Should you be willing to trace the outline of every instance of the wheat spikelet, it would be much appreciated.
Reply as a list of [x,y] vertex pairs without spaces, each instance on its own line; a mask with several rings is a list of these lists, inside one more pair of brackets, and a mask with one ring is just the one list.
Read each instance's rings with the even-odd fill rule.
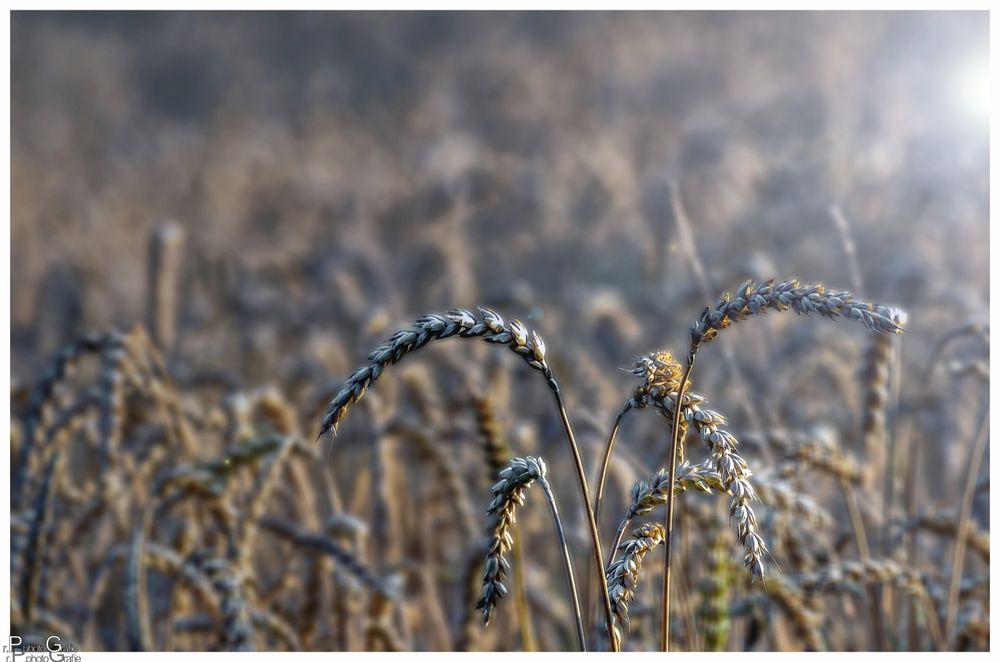
[[321,423],[320,437],[330,429],[335,430],[352,405],[359,401],[371,384],[375,382],[387,367],[399,361],[406,355],[421,348],[432,340],[441,340],[453,337],[468,338],[479,338],[491,343],[505,345],[523,358],[532,367],[542,372],[547,379],[551,379],[551,372],[545,360],[545,344],[534,331],[529,336],[528,331],[520,321],[514,320],[507,325],[497,313],[481,307],[479,317],[470,311],[458,309],[442,315],[426,315],[416,320],[411,328],[398,331],[383,345],[368,354],[369,364],[356,370],[345,382],[342,388],[330,403]]
[[[34,505],[24,549],[19,591],[19,600],[21,613],[25,627],[31,627],[43,568],[43,555],[44,543],[43,539],[53,512],[53,498],[55,474],[61,470],[63,454],[58,452],[49,462],[44,474]],[[43,603],[39,607],[44,608]]]
[[352,577],[366,587],[379,594],[389,597],[395,597],[398,593],[398,589],[392,582],[384,580],[369,569],[352,554],[328,537],[308,533],[300,530],[294,525],[277,518],[263,518],[258,522],[261,527],[291,542],[296,546],[312,550],[327,555]]
[[[472,400],[484,461],[487,466],[490,483],[494,482],[511,457],[511,449],[500,423],[496,416],[491,395],[473,395]],[[516,524],[512,528],[513,543],[511,553],[514,563],[514,595],[522,641],[522,650],[528,652],[535,650],[535,641],[534,626],[530,617],[527,601],[524,558],[520,533]],[[506,375],[497,368],[497,375]],[[587,598],[589,598],[589,583],[588,588]]]
[[785,449],[785,455],[776,472],[779,477],[784,478],[799,476],[807,469],[813,469],[831,476],[848,484],[858,485],[862,482],[863,472],[856,459],[842,450],[837,443],[830,428],[819,427],[809,431],[795,433],[790,439],[776,438],[780,446]]
[[[712,454],[711,458],[715,471],[719,474],[724,491],[731,495],[730,516],[736,530],[738,541],[745,547],[744,564],[754,578],[763,578],[763,559],[767,550],[763,540],[757,532],[757,520],[751,502],[756,499],[756,493],[750,482],[751,473],[746,462],[736,449],[738,442],[732,434],[720,427],[726,423],[726,419],[718,412],[702,408],[697,404],[705,399],[695,394],[686,395],[682,407],[683,419],[695,429]],[[676,401],[676,394],[664,395],[654,391],[643,395],[642,406],[654,406],[665,418],[672,419]]]
[[31,466],[32,453],[36,444],[41,442],[40,435],[47,426],[52,415],[59,405],[55,401],[55,395],[59,386],[73,373],[83,356],[100,352],[108,340],[108,336],[96,334],[83,334],[72,343],[59,349],[44,375],[32,389],[26,413],[24,417],[23,435],[15,470],[12,474],[12,492],[16,506],[24,495],[24,485]]
[[700,586],[701,602],[697,614],[700,631],[703,637],[705,651],[725,651],[730,631],[729,607],[731,600],[731,564],[726,546],[716,526],[709,531],[706,572]]
[[[715,461],[709,460],[697,465],[691,465],[686,462],[677,467],[674,490],[675,494],[692,489],[708,493],[715,491],[726,492],[721,476],[715,469]],[[654,507],[665,504],[669,487],[669,475],[665,469],[661,469],[650,479],[637,482],[632,488],[631,503],[628,514],[629,519],[651,512]]]
[[802,521],[821,528],[831,526],[833,519],[829,512],[808,495],[794,489],[790,483],[779,480],[769,479],[763,476],[757,476],[755,487],[761,502],[780,512],[789,513]]
[[446,494],[447,501],[455,508],[464,538],[474,537],[479,529],[465,484],[460,477],[460,469],[457,464],[456,459],[420,429],[395,419],[386,428],[386,433],[403,435],[417,443],[421,451],[430,458],[438,472],[438,479]]
[[621,557],[609,565],[605,572],[608,580],[609,594],[615,618],[615,627],[613,635],[620,642],[623,635],[622,628],[629,625],[629,604],[634,597],[638,581],[642,558],[657,545],[663,542],[665,534],[664,528],[658,524],[646,524],[633,531],[633,537],[620,545],[618,549],[621,553]]
[[484,459],[488,468],[491,482],[496,480],[497,476],[510,459],[511,450],[497,417],[489,397],[485,395],[473,395],[471,399],[476,419]]
[[716,338],[720,330],[754,315],[765,314],[768,310],[781,311],[792,309],[798,314],[816,313],[831,319],[842,317],[858,320],[872,331],[901,333],[906,314],[889,306],[872,304],[856,300],[851,293],[844,291],[827,291],[823,284],[801,284],[795,279],[776,283],[772,279],[758,285],[748,280],[739,287],[733,297],[726,292],[713,307],[706,307],[690,331],[692,353]]
[[879,334],[873,338],[865,355],[862,381],[865,389],[865,397],[862,420],[862,437],[864,446],[865,468],[865,488],[873,488],[880,476],[878,471],[883,465],[886,451],[885,444],[887,434],[886,419],[889,397],[890,366],[893,348],[890,336]]
[[494,497],[487,512],[496,520],[489,549],[486,556],[482,592],[477,608],[482,610],[484,622],[487,626],[497,602],[508,592],[503,582],[510,567],[505,555],[513,545],[512,529],[514,524],[516,506],[523,505],[525,491],[536,481],[541,485],[551,511],[561,547],[566,580],[570,593],[576,622],[578,642],[581,650],[586,650],[585,632],[578,594],[565,532],[551,488],[546,478],[546,465],[540,458],[526,457],[522,458],[514,457],[499,474],[500,480],[491,488]]
[[767,585],[766,593],[767,599],[777,604],[793,624],[798,635],[802,640],[807,650],[814,651],[822,651],[826,649],[823,639],[822,630],[823,621],[821,616],[807,604],[803,590],[783,574],[777,573],[770,578]]
[[[903,533],[917,529],[954,537],[958,535],[959,529],[959,513],[952,509],[943,511],[918,513],[903,524]],[[988,565],[990,556],[990,537],[989,532],[976,528],[970,520],[967,540],[968,546],[979,555]]]
[[246,600],[245,593],[246,578],[241,569],[225,559],[213,559],[205,562],[205,567],[220,598],[220,608],[223,621],[224,643],[229,651],[253,651],[254,628],[251,619],[251,609]]
[[504,583],[510,566],[505,556],[510,550],[513,543],[511,530],[514,525],[516,508],[524,504],[524,496],[529,486],[545,475],[546,467],[542,460],[530,457],[512,459],[499,474],[499,481],[492,487],[493,499],[488,509],[488,514],[496,520],[484,568],[481,595],[476,607],[483,611],[483,620],[486,625],[490,623],[493,610],[500,599],[508,593]]
[[251,618],[253,625],[270,633],[283,643],[288,651],[296,651],[301,649],[301,643],[293,627],[286,621],[272,611],[258,609],[253,611]]

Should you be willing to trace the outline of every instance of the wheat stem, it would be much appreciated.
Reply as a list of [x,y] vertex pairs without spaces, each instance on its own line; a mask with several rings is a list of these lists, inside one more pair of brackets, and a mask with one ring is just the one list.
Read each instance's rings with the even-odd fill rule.
[[674,490],[676,482],[676,461],[678,448],[680,441],[680,422],[684,416],[679,414],[690,374],[694,366],[697,351],[693,349],[689,353],[679,383],[676,399],[675,411],[672,418],[671,437],[671,447],[669,465],[669,479],[664,527],[665,534],[664,543],[665,550],[664,559],[664,571],[662,581],[661,612],[660,634],[661,638],[661,651],[669,652],[669,621],[672,537]]
[[945,641],[950,643],[954,634],[959,598],[959,590],[965,558],[973,497],[988,439],[989,405],[987,404],[979,421],[975,444],[971,454],[967,476],[960,509],[957,533],[953,553],[944,631]]
[[587,651],[585,633],[577,586],[574,577],[571,559],[565,532],[551,488],[546,478],[542,476],[539,481],[545,494],[553,517],[558,534],[562,553],[566,578],[571,594],[579,644],[582,651]]

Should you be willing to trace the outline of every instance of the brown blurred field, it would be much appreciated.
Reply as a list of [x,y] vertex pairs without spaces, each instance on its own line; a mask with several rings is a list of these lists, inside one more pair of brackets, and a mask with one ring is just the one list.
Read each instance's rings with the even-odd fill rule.
[[[488,629],[475,610],[495,469],[484,450],[488,413],[513,454],[543,457],[566,524],[577,578],[594,611],[591,649],[603,642],[585,513],[557,413],[541,379],[511,352],[460,339],[435,344],[390,368],[331,436],[314,443],[326,405],[369,352],[421,314],[482,305],[521,321],[544,337],[592,482],[614,416],[640,383],[629,371],[636,356],[663,348],[684,355],[691,325],[704,307],[748,278],[817,282],[908,311],[906,333],[883,344],[860,324],[781,313],[740,323],[701,353],[691,388],[725,416],[756,479],[806,499],[813,511],[766,500],[755,507],[769,553],[764,584],[749,581],[723,495],[686,491],[676,502],[671,650],[989,650],[988,250],[988,120],[969,99],[970,80],[988,61],[988,15],[980,13],[78,13],[14,13],[12,18],[11,157],[11,631],[32,639],[57,634],[87,650],[570,650],[577,642],[557,542],[540,489],[530,490],[517,518],[522,557]],[[670,434],[659,417],[636,412],[622,426],[599,523],[606,548],[627,507],[631,487],[667,463]],[[623,650],[658,650],[662,550],[644,561]],[[805,456],[809,445],[858,469],[851,478]],[[693,434],[684,450],[693,464],[709,456]]]

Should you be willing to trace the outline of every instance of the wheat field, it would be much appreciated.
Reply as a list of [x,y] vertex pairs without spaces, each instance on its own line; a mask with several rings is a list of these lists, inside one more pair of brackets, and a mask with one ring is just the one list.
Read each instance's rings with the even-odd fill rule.
[[11,212],[10,633],[37,646],[53,635],[80,651],[989,651],[989,121],[975,94],[990,48],[986,12],[340,13],[13,13],[11,24]]

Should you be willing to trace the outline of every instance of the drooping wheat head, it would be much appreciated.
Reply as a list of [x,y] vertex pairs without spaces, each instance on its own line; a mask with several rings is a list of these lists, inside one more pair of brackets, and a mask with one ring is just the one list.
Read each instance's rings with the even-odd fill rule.
[[638,584],[642,559],[651,550],[664,541],[665,531],[660,524],[645,524],[634,530],[631,539],[624,541],[617,549],[622,555],[605,569],[608,580],[609,593],[615,618],[615,629],[612,635],[621,642],[623,634],[622,630],[629,625],[629,605],[635,595],[635,591]]
[[477,608],[483,611],[483,622],[488,625],[491,621],[493,612],[499,600],[506,595],[507,589],[504,583],[510,567],[506,557],[513,543],[511,531],[514,524],[517,506],[523,506],[526,490],[538,479],[544,477],[546,470],[544,460],[530,457],[512,459],[499,474],[499,479],[492,489],[493,498],[488,509],[489,515],[496,519],[483,571],[483,584]]
[[481,338],[487,342],[506,346],[519,355],[532,367],[543,372],[547,379],[551,378],[551,372],[545,360],[545,344],[535,331],[530,333],[519,320],[513,320],[508,324],[494,311],[482,307],[477,315],[467,310],[457,309],[442,315],[426,315],[416,320],[411,328],[398,331],[383,345],[372,351],[368,356],[369,364],[358,369],[347,379],[341,389],[330,403],[321,422],[320,436],[331,429],[336,429],[352,405],[358,402],[371,384],[375,382],[387,367],[398,362],[406,355],[421,348],[431,341],[455,337],[466,338]]

